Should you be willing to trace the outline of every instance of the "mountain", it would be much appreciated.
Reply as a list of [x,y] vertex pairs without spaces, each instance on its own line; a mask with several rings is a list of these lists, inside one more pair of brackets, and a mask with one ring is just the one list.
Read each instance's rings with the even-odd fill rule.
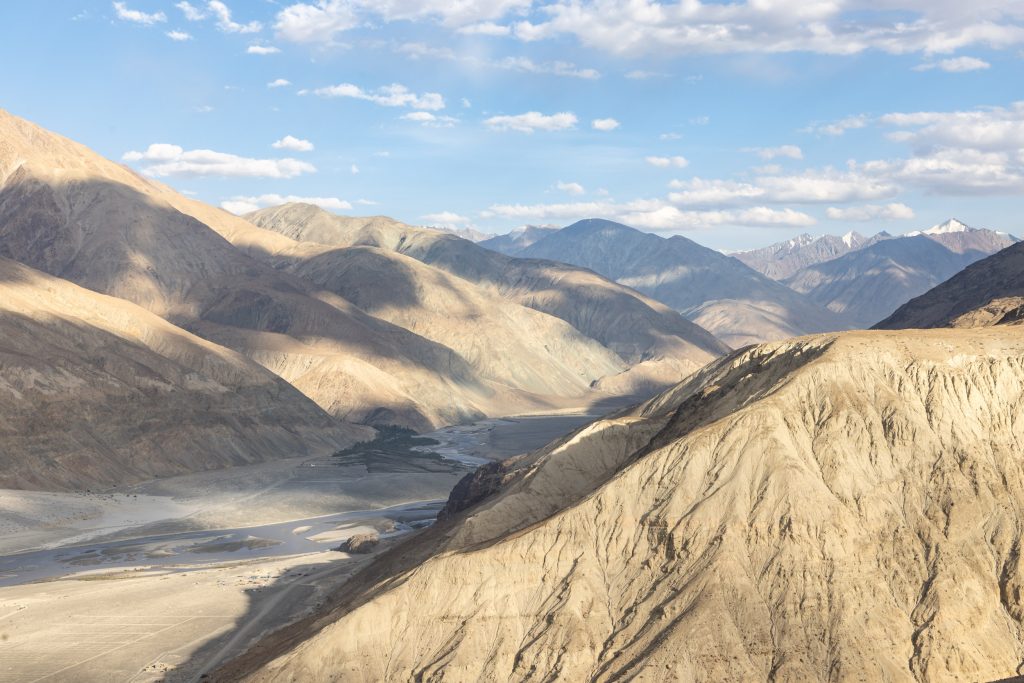
[[452,227],[442,227],[432,226],[427,229],[433,229],[438,230],[452,234],[464,239],[474,242],[481,242],[490,239],[491,235],[471,227],[458,228]]
[[309,252],[289,265],[288,271],[351,302],[366,312],[454,350],[481,376],[541,396],[584,396],[596,380],[625,371],[628,365],[613,352],[560,319],[504,299],[497,294],[404,255],[377,247],[362,246],[340,249],[324,249],[315,255]]
[[220,233],[246,244],[291,243],[220,210],[184,198],[165,186],[149,181],[73,142],[3,112],[0,125],[0,254],[93,290],[128,300],[206,339],[241,352],[288,381],[330,413],[350,421],[407,425],[419,430],[482,416],[495,402],[495,388],[487,385],[454,351],[371,316],[341,298],[319,296],[314,285],[278,271],[243,253]]
[[769,344],[734,353],[650,402],[594,423],[530,456],[491,466],[458,485],[442,522],[378,558],[334,596],[323,611],[276,634],[215,675],[216,680],[281,681],[306,680],[489,680],[872,681],[996,680],[1019,673],[1024,637],[1024,556],[1020,552],[1024,491],[1024,437],[1014,416],[1024,410],[1024,337],[1009,328],[839,333]]
[[1024,243],[1018,242],[992,255],[974,263],[939,285],[906,303],[876,326],[882,329],[921,328],[952,326],[973,326],[1013,322],[1019,319],[1019,306],[1024,295]]
[[955,253],[964,254],[973,252],[987,254],[992,254],[1020,240],[1007,233],[985,229],[973,228],[954,218],[925,230],[909,232],[904,235],[910,237],[921,235],[925,236],[941,244]]
[[337,448],[370,437],[372,430],[339,424],[287,383],[245,357],[195,336],[126,301],[99,294],[0,257],[0,488],[67,489],[105,488],[149,479]]
[[591,219],[581,221],[545,237],[521,251],[522,257],[550,259],[585,267],[637,290],[677,310],[733,347],[816,332],[849,328],[841,316],[826,310],[788,288],[758,273],[738,260],[702,246],[682,236],[664,238],[609,221]]
[[[595,383],[595,388],[612,393],[634,393],[676,381],[729,349],[722,342],[669,308],[638,293],[581,268],[540,260],[508,257],[452,235],[413,227],[385,217],[362,218],[337,216],[311,205],[291,204],[257,211],[247,217],[253,224],[303,242],[330,248],[339,254],[317,258],[344,258],[345,249],[363,247],[395,253],[415,260],[513,304],[526,307],[568,323],[580,334],[615,352],[629,370],[617,376],[608,376]],[[277,255],[265,251],[263,257],[279,267],[303,269],[287,251]]]
[[988,230],[970,228],[954,220],[924,231],[910,233],[906,236],[879,241],[834,259],[805,268],[786,279],[784,283],[819,304],[846,316],[859,326],[868,327],[889,315],[905,302],[937,285],[972,263],[1016,241],[1012,236]]
[[803,268],[834,259],[869,243],[888,237],[887,233],[881,233],[869,239],[853,230],[840,237],[833,235],[823,235],[815,237],[806,234],[759,249],[738,252],[730,254],[755,270],[774,280],[784,280]]
[[517,256],[524,249],[530,246],[537,241],[559,230],[558,227],[525,225],[514,229],[506,234],[491,237],[478,242],[481,246],[512,256]]
[[[470,291],[475,285],[441,280],[406,260],[386,259],[390,281],[366,265],[372,255],[354,252],[325,257],[315,245],[304,244],[184,196],[70,141],[4,112],[0,113],[0,254],[84,287],[130,301],[199,336],[242,353],[292,384],[332,415],[353,422],[405,425],[421,431],[485,416],[588,405],[614,395],[647,391],[672,383],[727,349],[705,332],[681,320],[635,334],[621,331],[633,343],[644,334],[665,334],[643,344],[657,358],[671,357],[675,361],[631,371],[619,349],[515,301],[498,302]],[[387,304],[387,295],[420,295],[431,304],[447,303],[432,314],[415,300],[405,312]],[[418,229],[432,239],[474,245],[442,231]],[[482,335],[474,341],[458,331],[469,320]],[[349,259],[346,282],[323,269],[342,268]],[[271,254],[288,254],[288,263],[268,263]],[[305,256],[318,259],[304,269],[295,263]],[[691,334],[697,343],[682,341],[675,332]],[[505,354],[498,360],[489,355],[489,345]],[[343,295],[356,297],[372,314]]]

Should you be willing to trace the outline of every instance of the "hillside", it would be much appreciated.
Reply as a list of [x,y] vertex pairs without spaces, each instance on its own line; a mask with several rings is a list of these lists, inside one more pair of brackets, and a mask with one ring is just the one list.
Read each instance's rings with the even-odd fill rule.
[[371,430],[339,424],[284,381],[240,355],[188,333],[130,303],[93,292],[0,257],[0,488],[81,489],[122,485],[153,478],[333,449],[371,436]]
[[534,680],[539,671],[561,680],[837,681],[994,680],[1018,673],[1024,641],[1024,562],[1019,547],[1024,515],[1024,428],[1024,337],[1006,328],[901,333],[859,332],[815,336],[743,350],[711,365],[690,380],[639,407],[593,424],[529,457],[507,463],[491,476],[500,491],[454,517],[390,553],[355,578],[322,615],[290,627],[217,674],[218,680]]
[[584,267],[637,290],[677,310],[733,347],[769,340],[775,340],[813,332],[847,329],[850,325],[840,316],[821,307],[788,288],[756,272],[738,260],[702,246],[682,236],[665,238],[610,221],[591,219],[582,221],[547,236],[520,252],[523,257],[551,259]]
[[[394,252],[413,259],[510,302],[565,321],[584,336],[613,351],[630,369],[623,375],[598,382],[598,387],[614,393],[631,393],[635,386],[648,387],[683,377],[729,349],[722,342],[667,307],[636,292],[583,269],[549,261],[512,258],[443,232],[412,227],[385,217],[360,218],[337,216],[311,205],[291,204],[259,211],[246,216],[255,225],[301,241],[335,248],[368,247]],[[302,267],[286,252],[276,255],[264,252],[264,258],[289,268]],[[309,246],[297,259],[309,258]]]
[[[932,289],[906,303],[876,326],[881,329],[923,328],[949,326],[959,319],[965,324],[972,318],[975,324],[985,324],[981,321],[998,322],[1015,307],[1012,299],[1024,297],[1024,243],[1019,242],[977,262]],[[990,307],[994,301],[1000,302],[987,316],[983,310]],[[979,312],[981,316],[970,316],[971,312]]]

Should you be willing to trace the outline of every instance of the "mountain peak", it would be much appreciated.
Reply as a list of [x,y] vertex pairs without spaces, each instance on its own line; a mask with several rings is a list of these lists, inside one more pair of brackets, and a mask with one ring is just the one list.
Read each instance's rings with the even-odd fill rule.
[[973,232],[976,228],[972,228],[954,217],[944,222],[922,231],[914,231],[906,233],[907,237],[922,235],[937,235],[958,233]]
[[842,236],[842,241],[848,248],[852,249],[857,246],[858,246],[864,241],[864,237],[855,231],[851,230]]

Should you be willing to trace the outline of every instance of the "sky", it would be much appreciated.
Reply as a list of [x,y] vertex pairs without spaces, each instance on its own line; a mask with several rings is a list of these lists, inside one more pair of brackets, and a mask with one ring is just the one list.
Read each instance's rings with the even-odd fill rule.
[[800,234],[906,232],[956,217],[971,225],[1024,235],[1024,0],[763,0],[655,2],[651,0],[224,0],[49,0],[0,2],[0,106],[202,200],[239,214],[286,201],[310,201],[343,215],[385,214],[409,223],[503,232],[524,224],[565,225],[589,216],[612,219],[658,234],[680,234],[722,251],[755,248]]

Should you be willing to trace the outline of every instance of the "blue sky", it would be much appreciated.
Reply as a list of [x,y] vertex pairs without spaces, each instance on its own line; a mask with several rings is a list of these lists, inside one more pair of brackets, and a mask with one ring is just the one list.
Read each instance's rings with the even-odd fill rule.
[[565,224],[589,216],[618,219],[645,230],[682,234],[721,250],[756,247],[801,233],[905,232],[957,217],[973,225],[1024,234],[1024,2],[925,0],[750,0],[746,2],[555,0],[325,0],[318,2],[127,0],[120,2],[54,0],[2,4],[0,105],[210,203],[240,212],[293,197],[312,199],[339,213],[390,215],[410,223],[447,225],[499,232],[524,224]]

